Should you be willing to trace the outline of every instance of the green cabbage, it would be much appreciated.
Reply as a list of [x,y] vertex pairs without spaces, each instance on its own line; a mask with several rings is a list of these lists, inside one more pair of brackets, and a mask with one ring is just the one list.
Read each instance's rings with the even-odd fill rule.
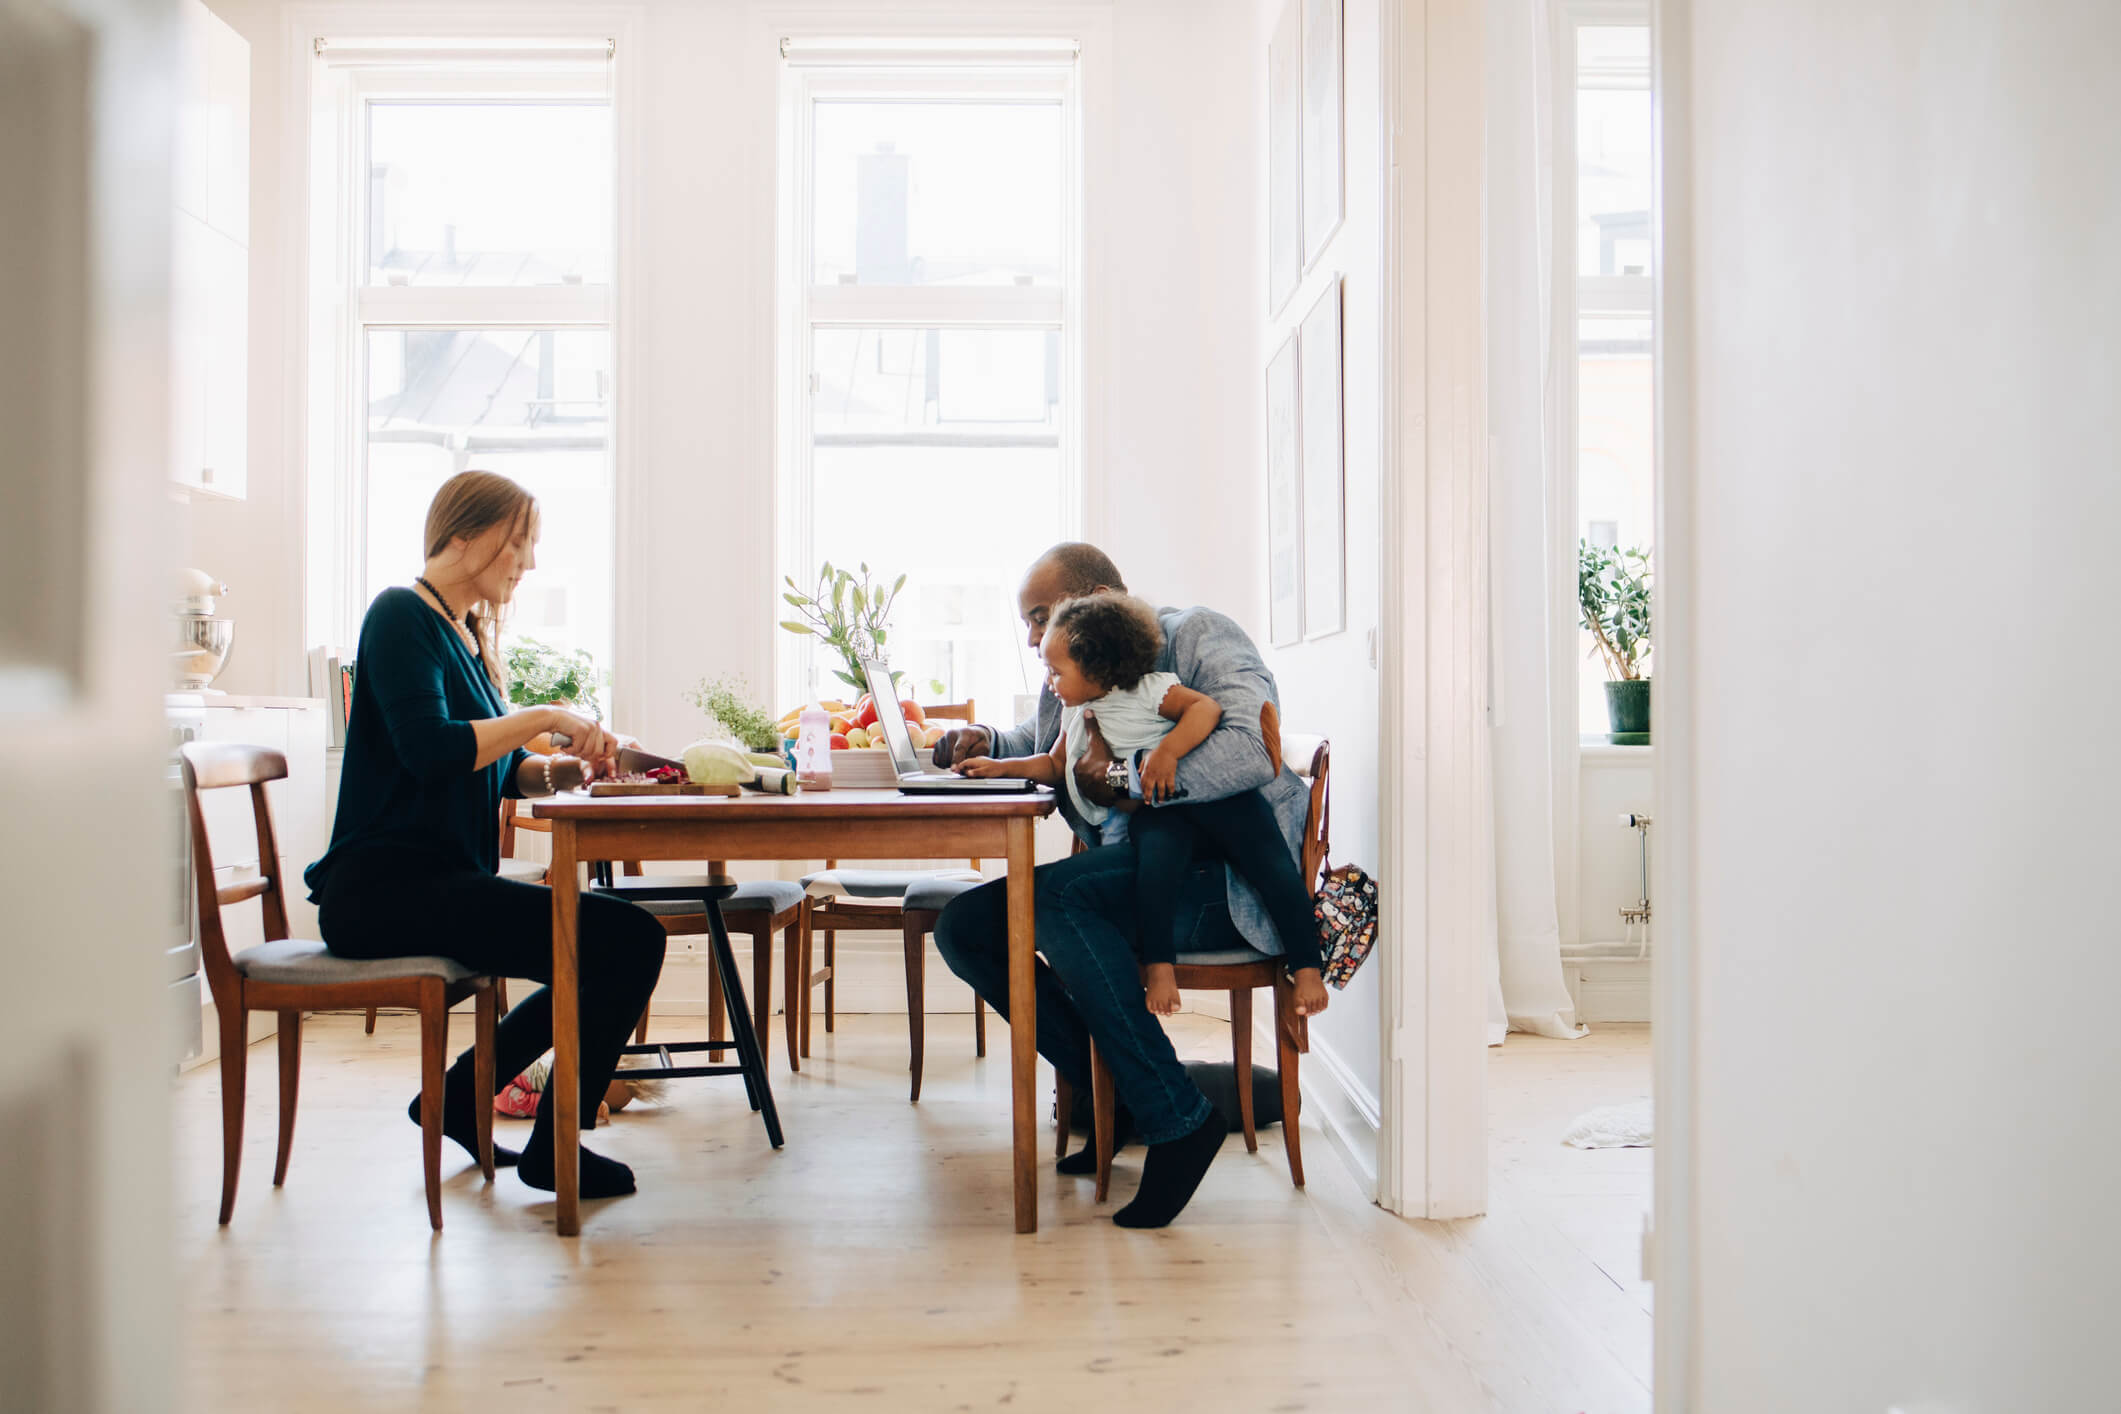
[[713,786],[742,785],[755,779],[758,769],[747,752],[725,741],[698,741],[686,747],[681,755],[689,780],[697,784]]

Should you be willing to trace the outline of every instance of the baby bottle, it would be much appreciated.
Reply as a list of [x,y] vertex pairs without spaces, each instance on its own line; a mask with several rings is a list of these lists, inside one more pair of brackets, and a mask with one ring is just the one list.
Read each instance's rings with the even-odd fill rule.
[[805,708],[799,719],[795,757],[798,785],[807,790],[830,790],[832,785],[830,717],[821,707]]

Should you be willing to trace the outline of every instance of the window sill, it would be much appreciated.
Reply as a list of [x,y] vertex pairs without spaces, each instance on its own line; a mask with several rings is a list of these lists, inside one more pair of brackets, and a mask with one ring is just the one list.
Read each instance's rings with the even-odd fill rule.
[[1614,745],[1600,737],[1586,736],[1581,738],[1580,757],[1583,761],[1638,764],[1649,764],[1653,759],[1654,745]]

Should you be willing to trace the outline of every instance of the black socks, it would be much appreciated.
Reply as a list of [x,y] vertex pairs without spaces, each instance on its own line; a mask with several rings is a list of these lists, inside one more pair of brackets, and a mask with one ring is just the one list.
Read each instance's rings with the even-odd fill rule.
[[[1093,1122],[1093,1137],[1077,1152],[1059,1159],[1055,1165],[1056,1173],[1072,1176],[1091,1176],[1095,1174],[1096,1160]],[[1114,1150],[1115,1154],[1134,1140],[1135,1134],[1131,1115],[1124,1106],[1117,1106],[1114,1119]]]
[[[446,1083],[443,1111],[443,1134],[466,1150],[476,1162],[478,1156],[476,1118],[470,1084]],[[495,1168],[516,1166],[520,1154],[497,1143],[493,1147]],[[416,1125],[421,1123],[421,1097],[416,1094],[408,1105],[408,1117]]]
[[1158,1228],[1168,1225],[1187,1205],[1215,1158],[1229,1130],[1222,1114],[1212,1112],[1200,1127],[1182,1138],[1148,1147],[1141,1183],[1133,1201],[1113,1215],[1115,1224],[1128,1228]]
[[[599,1199],[628,1195],[636,1191],[633,1172],[627,1165],[597,1154],[584,1147],[579,1150],[579,1196],[585,1199]],[[527,1145],[517,1169],[518,1175],[528,1187],[552,1193],[556,1182],[551,1131],[541,1122]]]

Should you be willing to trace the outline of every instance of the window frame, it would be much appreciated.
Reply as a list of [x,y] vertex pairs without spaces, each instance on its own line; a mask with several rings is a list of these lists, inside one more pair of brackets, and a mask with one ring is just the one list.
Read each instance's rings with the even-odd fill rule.
[[[531,42],[468,54],[446,47],[393,49],[387,56],[357,44],[343,52],[321,37],[313,41],[318,67],[312,71],[308,227],[309,395],[308,640],[352,648],[367,604],[368,518],[368,340],[371,333],[424,329],[596,331],[609,339],[612,381],[606,423],[613,506],[611,621],[603,626],[611,660],[600,663],[617,689],[622,645],[618,630],[624,520],[622,349],[619,312],[624,263],[621,215],[627,198],[616,40],[600,40],[560,54]],[[394,100],[465,104],[574,102],[605,105],[611,112],[610,281],[600,284],[537,286],[402,286],[369,284],[369,106]]]
[[[1579,86],[1577,33],[1584,27],[1639,27],[1648,30],[1652,22],[1650,0],[1555,0],[1551,12],[1551,77],[1553,109],[1552,348],[1564,352],[1555,382],[1558,458],[1549,493],[1558,511],[1553,538],[1554,583],[1567,591],[1555,595],[1559,610],[1553,667],[1557,683],[1568,684],[1560,698],[1575,719],[1585,665],[1581,654],[1575,592],[1581,496],[1582,461],[1580,388],[1581,322],[1585,317],[1650,320],[1654,328],[1654,269],[1641,276],[1581,276],[1576,238],[1578,204],[1576,103]],[[1647,64],[1639,77],[1615,71],[1607,86],[1641,89],[1655,95]],[[1575,735],[1585,744],[1604,745],[1599,736],[1583,733],[1579,720]]]
[[[813,448],[816,332],[826,329],[964,329],[1037,331],[1059,334],[1059,539],[1079,538],[1084,517],[1083,230],[1083,122],[1079,52],[1074,45],[1011,59],[997,51],[910,49],[901,59],[874,49],[842,55],[828,45],[792,52],[785,41],[780,66],[777,281],[776,603],[785,577],[808,587],[816,576]],[[814,113],[820,101],[1059,103],[1063,138],[1059,282],[1051,286],[865,286],[814,282]],[[815,643],[776,632],[773,677],[781,700],[810,701],[818,689]]]

